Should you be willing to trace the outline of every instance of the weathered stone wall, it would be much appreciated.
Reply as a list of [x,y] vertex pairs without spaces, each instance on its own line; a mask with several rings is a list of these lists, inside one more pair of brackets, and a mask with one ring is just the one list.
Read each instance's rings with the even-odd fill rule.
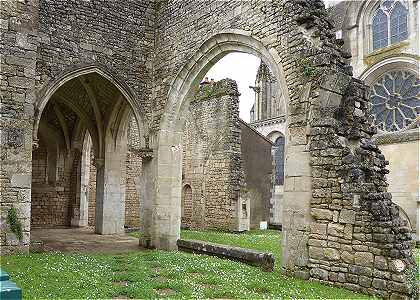
[[37,89],[41,91],[52,81],[59,79],[64,73],[79,67],[89,65],[97,65],[102,67],[128,86],[135,95],[134,99],[137,103],[136,109],[146,110],[149,106],[147,85],[151,75],[150,64],[145,64],[151,59],[150,55],[154,42],[154,20],[155,14],[153,1],[103,1],[97,0],[93,1],[63,0],[59,1],[45,0],[39,0],[39,42],[36,73],[39,79],[37,83]]
[[[353,111],[343,119],[349,118],[349,122],[359,118],[354,127],[360,132],[359,123],[370,139],[362,103],[365,87],[351,79],[352,72],[346,60],[351,55],[342,50],[342,40],[335,40],[334,30],[321,1],[285,1],[278,2],[257,1],[241,2],[216,2],[211,5],[200,5],[196,2],[169,2],[159,8],[157,20],[157,40],[156,83],[159,87],[156,107],[163,110],[169,86],[178,70],[182,70],[174,84],[174,89],[183,93],[188,90],[185,86],[201,79],[191,76],[202,76],[205,69],[226,52],[233,51],[235,43],[238,50],[246,51],[243,47],[249,35],[261,42],[274,55],[282,70],[282,83],[286,82],[288,93],[286,151],[284,229],[283,265],[288,272],[297,276],[327,281],[359,291],[397,298],[399,293],[415,297],[417,292],[414,274],[416,269],[408,236],[399,225],[401,219],[394,214],[389,195],[383,189],[381,163],[374,167],[373,173],[363,177],[367,184],[349,185],[359,171],[341,174],[336,166],[343,165],[346,144],[355,145],[354,151],[363,144],[359,136],[356,143],[350,135],[338,133],[338,110],[340,106]],[[372,163],[381,157],[377,152],[368,150],[365,156],[358,157],[360,164],[365,168],[368,161]],[[380,261],[384,256],[389,268],[384,272],[378,268],[363,265],[372,258]],[[186,116],[174,114],[177,94],[170,94],[169,116],[181,119]],[[360,211],[350,205],[344,194],[355,199],[364,197],[365,201]],[[308,251],[308,245],[322,250],[322,258]],[[397,258],[404,262],[403,273],[395,273],[393,265],[401,265]],[[326,232],[331,222],[331,229],[325,235],[316,233],[318,225],[324,226]],[[346,93],[362,100],[350,103],[344,97]],[[326,148],[317,148],[317,138],[328,142]],[[355,224],[348,223],[347,212],[357,220]],[[264,53],[254,42],[248,51],[252,53],[255,48]],[[353,255],[350,263],[346,262],[346,251]],[[379,242],[387,234],[388,244]],[[393,224],[389,223],[390,212],[395,220]],[[349,239],[344,239],[344,227],[348,235]],[[319,235],[328,239],[318,242]],[[352,110],[357,105],[363,112]],[[370,188],[361,193],[357,188]],[[387,250],[387,245],[392,247],[392,251]],[[188,59],[194,55],[194,62]],[[359,122],[363,116],[365,123]],[[370,173],[363,168],[362,172]],[[352,227],[343,224],[357,225]]]
[[130,227],[139,227],[140,223],[140,206],[141,196],[139,193],[138,184],[138,180],[141,173],[142,159],[140,155],[134,151],[127,151],[127,160],[126,164],[127,168],[126,173],[126,180],[125,215],[125,226]]
[[279,24],[278,20],[280,3],[273,1],[215,1],[205,5],[200,1],[173,1],[162,2],[157,5],[156,32],[156,55],[154,72],[155,84],[160,88],[156,90],[155,117],[152,125],[157,128],[167,100],[167,96],[171,83],[179,71],[197,51],[201,45],[211,37],[219,33],[240,30],[250,33],[260,40],[264,40],[271,46],[279,45],[277,38]]
[[343,60],[348,55],[340,51],[342,43],[338,39],[334,45],[332,25],[325,17],[325,11],[314,6],[308,5],[309,11],[304,15],[296,18],[297,24],[308,34],[306,44],[319,45],[308,50],[302,49],[306,59],[301,68],[309,83],[314,87],[309,95],[310,105],[310,137],[309,146],[311,154],[312,189],[311,214],[313,221],[310,227],[308,268],[310,277],[354,290],[379,295],[385,298],[416,298],[418,294],[416,279],[417,268],[413,257],[411,236],[405,220],[400,218],[398,207],[391,200],[391,194],[387,192],[386,175],[389,171],[385,168],[388,163],[379,149],[372,141],[372,136],[377,132],[369,117],[368,104],[368,87],[358,80],[351,77],[352,73]]
[[[13,0],[1,3],[1,75],[1,138],[2,174],[5,184],[2,184],[2,219],[12,205],[17,208],[19,217],[24,224],[24,237],[22,244],[26,250],[29,242],[32,133],[33,117],[40,117],[44,103],[45,92],[60,81],[70,71],[88,66],[95,66],[111,76],[126,88],[131,97],[133,106],[147,118],[146,111],[151,115],[149,104],[151,69],[151,52],[154,42],[154,23],[155,13],[153,1],[55,1],[43,0],[17,1]],[[2,245],[8,244],[6,237],[7,230],[2,230],[1,237]]]
[[273,169],[271,155],[271,143],[239,119],[239,112],[238,107],[239,101],[236,83],[231,80],[223,80],[213,84],[203,85],[190,105],[188,118],[184,132],[183,145],[183,165],[182,226],[192,228],[211,228],[240,231],[252,228],[259,228],[260,222],[269,220],[269,202],[271,195],[271,175]]
[[39,148],[33,151],[32,163],[33,162],[32,168],[33,172],[32,177],[31,217],[31,227],[39,227],[70,226],[71,206],[76,187],[73,182],[75,178],[73,178],[72,173],[73,169],[77,168],[77,159],[72,159],[73,165],[64,172],[52,182],[48,180],[48,161],[47,157],[48,153],[44,143],[40,140]]
[[[37,27],[38,15],[37,0],[24,2],[12,1],[2,1],[0,8],[0,49],[1,53],[0,62],[1,67],[0,90],[1,95],[0,114],[0,162],[1,176],[0,195],[1,199],[0,204],[1,218],[0,243],[2,255],[20,249],[27,251],[29,244],[31,187],[32,118],[33,112],[32,104],[35,99],[35,71],[38,40]],[[18,217],[22,224],[23,238],[19,243],[14,234],[10,232],[6,219],[11,206],[16,208]]]
[[[180,159],[181,124],[185,118],[186,96],[204,75],[206,70],[226,53],[237,50],[262,55],[288,94],[287,119],[286,151],[283,265],[289,274],[331,282],[337,285],[386,297],[417,297],[416,269],[409,234],[386,190],[384,158],[370,140],[372,133],[367,119],[365,88],[360,82],[351,79],[351,71],[345,59],[351,57],[341,49],[343,42],[335,39],[333,27],[320,0],[246,1],[216,1],[207,4],[199,1],[92,1],[67,1],[33,0],[24,2],[12,1],[2,2],[1,11],[1,85],[1,216],[3,220],[11,206],[15,206],[22,222],[24,235],[20,245],[27,250],[29,241],[32,129],[32,117],[40,115],[46,90],[59,83],[70,70],[88,65],[94,65],[112,75],[131,95],[135,111],[144,115],[151,128],[151,145],[157,155],[142,166],[148,170],[141,180],[148,185],[144,190],[148,199],[144,217],[149,215],[142,243],[160,248],[173,249],[179,236],[179,216],[181,172]],[[16,248],[17,242],[3,221],[1,237],[2,253]]]
[[39,147],[33,151],[32,162],[32,186],[31,209],[31,226],[45,228],[59,226],[70,226],[71,220],[75,213],[78,213],[77,206],[79,202],[80,188],[79,180],[81,175],[80,170],[80,163],[81,155],[79,150],[75,149],[69,153],[62,151],[56,154],[49,152],[53,150],[46,146],[47,141],[39,140]]
[[[407,26],[408,34],[405,40],[374,50],[371,24],[376,12],[380,6],[380,2],[354,1],[341,1],[340,3],[330,8],[329,11],[334,23],[336,31],[341,33],[344,41],[344,47],[352,53],[351,63],[353,70],[354,76],[364,81],[366,85],[371,86],[371,100],[376,94],[373,88],[376,84],[381,84],[381,79],[385,74],[389,76],[396,71],[408,72],[419,78],[419,60],[417,55],[419,51],[419,33],[416,27],[418,22],[418,1],[401,2],[408,11],[408,19]],[[419,112],[411,115],[412,120],[406,119],[404,124],[397,124],[401,129],[391,131],[385,127],[378,127],[378,134],[374,136],[383,153],[390,163],[389,168],[390,172],[387,176],[389,186],[388,191],[393,195],[393,201],[401,207],[409,217],[413,231],[417,232],[417,241],[419,238],[417,220],[419,202],[418,195],[420,188],[418,164],[419,166],[419,159],[418,153],[420,133],[414,121]],[[377,118],[383,110],[377,110],[372,106],[373,113]],[[410,80],[402,85],[403,89],[410,89]],[[420,95],[414,91],[412,95],[415,98],[420,99]],[[400,90],[398,94],[407,96],[407,93]],[[403,102],[410,103],[416,103],[404,98]],[[396,113],[398,120],[404,117]],[[401,153],[406,154],[401,157]]]
[[[184,215],[182,219],[182,226],[195,229],[200,228],[214,228],[226,230],[239,230],[238,223],[237,210],[241,185],[243,181],[243,170],[241,164],[241,143],[239,117],[239,95],[235,81],[229,80],[223,80],[213,84],[203,85],[198,93],[190,104],[189,115],[184,132],[183,143],[183,188],[187,185],[192,189],[192,197],[184,196]],[[184,188],[183,193],[190,192]]]
[[272,195],[273,181],[273,161],[271,152],[272,146],[271,142],[247,124],[241,120],[241,147],[242,167],[245,175],[244,180],[250,204],[250,229],[258,229],[260,226],[260,222],[264,221],[268,223],[270,219],[270,200]]

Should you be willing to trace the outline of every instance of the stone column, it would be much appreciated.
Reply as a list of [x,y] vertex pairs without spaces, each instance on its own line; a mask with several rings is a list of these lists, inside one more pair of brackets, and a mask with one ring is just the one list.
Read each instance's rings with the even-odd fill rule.
[[142,158],[142,167],[139,185],[139,193],[142,197],[142,201],[140,204],[140,237],[139,242],[140,246],[147,248],[152,248],[152,236],[154,235],[153,220],[153,211],[154,203],[156,195],[155,178],[157,170],[157,159],[148,159]]
[[127,137],[125,133],[125,137],[120,139],[114,144],[113,140],[107,143],[105,151],[105,159],[96,159],[97,176],[96,185],[96,199],[95,232],[101,234],[115,234],[124,232],[125,214],[125,170],[127,147]]
[[80,164],[80,173],[78,177],[78,183],[76,193],[76,198],[79,201],[76,201],[78,214],[72,221],[72,226],[80,227],[84,227],[88,226],[88,202],[90,172],[91,158],[90,156],[91,152],[91,140],[89,135],[86,135],[83,145],[81,148],[82,154]]
[[[35,93],[36,62],[38,42],[38,1],[21,2],[15,1],[1,1],[0,31],[2,36],[2,50],[0,74],[1,89],[0,118],[0,207],[1,217],[0,243],[2,255],[20,250],[27,252],[29,248],[30,236],[31,204],[32,143],[33,137],[32,127],[33,121]],[[7,221],[7,217],[12,208],[15,210],[22,229],[22,236],[17,236],[11,229]]]
[[295,127],[287,130],[285,148],[285,175],[282,219],[283,237],[283,255],[282,264],[284,269],[292,271],[294,276],[305,279],[309,279],[309,269],[306,268],[308,263],[308,249],[309,229],[311,222],[310,208],[312,195],[312,183],[310,161],[310,153],[306,148],[306,132],[304,127]]
[[152,229],[151,246],[155,248],[167,250],[173,250],[177,249],[176,243],[180,236],[181,214],[181,200],[182,178],[182,148],[181,144],[182,132],[171,132],[167,131],[160,134],[159,148],[157,150],[156,170],[155,183],[155,202],[152,207],[151,211],[152,217]]

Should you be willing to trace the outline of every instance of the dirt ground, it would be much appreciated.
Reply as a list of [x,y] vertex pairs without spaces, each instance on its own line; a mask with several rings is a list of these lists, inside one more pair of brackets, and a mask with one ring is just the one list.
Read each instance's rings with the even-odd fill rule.
[[139,245],[138,239],[125,234],[103,235],[95,234],[93,228],[86,227],[88,228],[65,228],[43,229],[33,229],[31,232],[31,249],[38,251],[50,251],[73,252],[85,252],[108,253],[118,253],[143,250]]

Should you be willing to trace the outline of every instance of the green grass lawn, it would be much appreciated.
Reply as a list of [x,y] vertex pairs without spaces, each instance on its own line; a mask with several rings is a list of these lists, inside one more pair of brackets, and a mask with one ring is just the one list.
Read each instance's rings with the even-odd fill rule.
[[[115,255],[105,254],[82,254],[42,253],[1,257],[0,266],[11,274],[12,278],[23,290],[24,299],[88,299],[109,298],[125,296],[132,298],[235,298],[259,299],[263,298],[306,299],[368,299],[370,297],[331,287],[314,282],[304,281],[284,276],[277,266],[274,272],[264,272],[257,268],[241,263],[208,256],[179,252],[151,251],[140,251],[131,253]],[[275,231],[258,231],[241,234],[214,232],[182,231],[182,238],[197,239],[274,252],[279,263],[281,234]]]

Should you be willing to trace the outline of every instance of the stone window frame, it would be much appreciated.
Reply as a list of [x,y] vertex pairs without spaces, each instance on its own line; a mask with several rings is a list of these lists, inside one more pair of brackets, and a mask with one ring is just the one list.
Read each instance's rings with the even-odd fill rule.
[[[285,165],[285,147],[286,141],[284,135],[279,135],[276,139],[273,145],[274,156],[275,166],[275,173],[274,184],[277,185],[284,185],[285,177],[284,167]],[[282,151],[281,156],[282,162],[281,164],[277,164],[278,154],[280,150],[280,147],[282,147]],[[281,139],[282,143],[283,144],[278,144],[279,139],[280,141]]]
[[402,3],[406,7],[408,11],[407,16],[407,26],[408,34],[407,38],[403,41],[394,44],[388,43],[387,47],[375,49],[374,51],[373,46],[373,24],[372,24],[374,16],[377,11],[383,0],[368,0],[365,4],[361,6],[360,10],[357,17],[355,26],[359,27],[358,28],[357,35],[357,40],[358,48],[363,49],[363,57],[369,56],[372,52],[373,53],[384,51],[391,50],[397,45],[401,43],[409,42],[414,39],[417,34],[416,26],[417,22],[417,15],[414,15],[414,22],[410,16],[411,12],[416,11],[413,2],[414,1],[396,0]]
[[275,156],[277,148],[275,144],[275,143],[279,138],[283,138],[284,139],[283,158],[283,183],[279,185],[285,185],[284,184],[285,178],[285,164],[286,156],[285,158],[286,142],[286,136],[283,132],[276,130],[274,130],[269,133],[266,137],[273,143],[271,152],[272,154],[274,171],[273,176],[273,185],[277,185],[276,182],[277,182],[276,177],[276,171],[277,167],[275,163]]
[[[371,40],[372,46],[371,51],[376,51],[398,43],[407,40],[409,36],[409,14],[410,10],[406,2],[402,0],[386,0],[382,1],[376,5],[374,11],[371,21],[371,36],[372,34]],[[392,31],[394,23],[393,22],[393,17],[395,12],[398,7],[402,7],[406,9],[406,26],[407,34],[405,38],[399,39],[393,42],[393,38]],[[379,14],[383,14],[386,19],[386,44],[380,46],[375,49],[375,36],[374,32],[375,28],[374,23],[375,19]],[[388,3],[392,1],[391,5],[387,6],[386,3]]]
[[420,112],[420,101],[418,93],[414,94],[420,84],[418,76],[409,70],[397,69],[385,73],[373,86],[371,90],[371,109],[375,111],[373,113],[378,129],[388,132],[396,132],[412,126]]

